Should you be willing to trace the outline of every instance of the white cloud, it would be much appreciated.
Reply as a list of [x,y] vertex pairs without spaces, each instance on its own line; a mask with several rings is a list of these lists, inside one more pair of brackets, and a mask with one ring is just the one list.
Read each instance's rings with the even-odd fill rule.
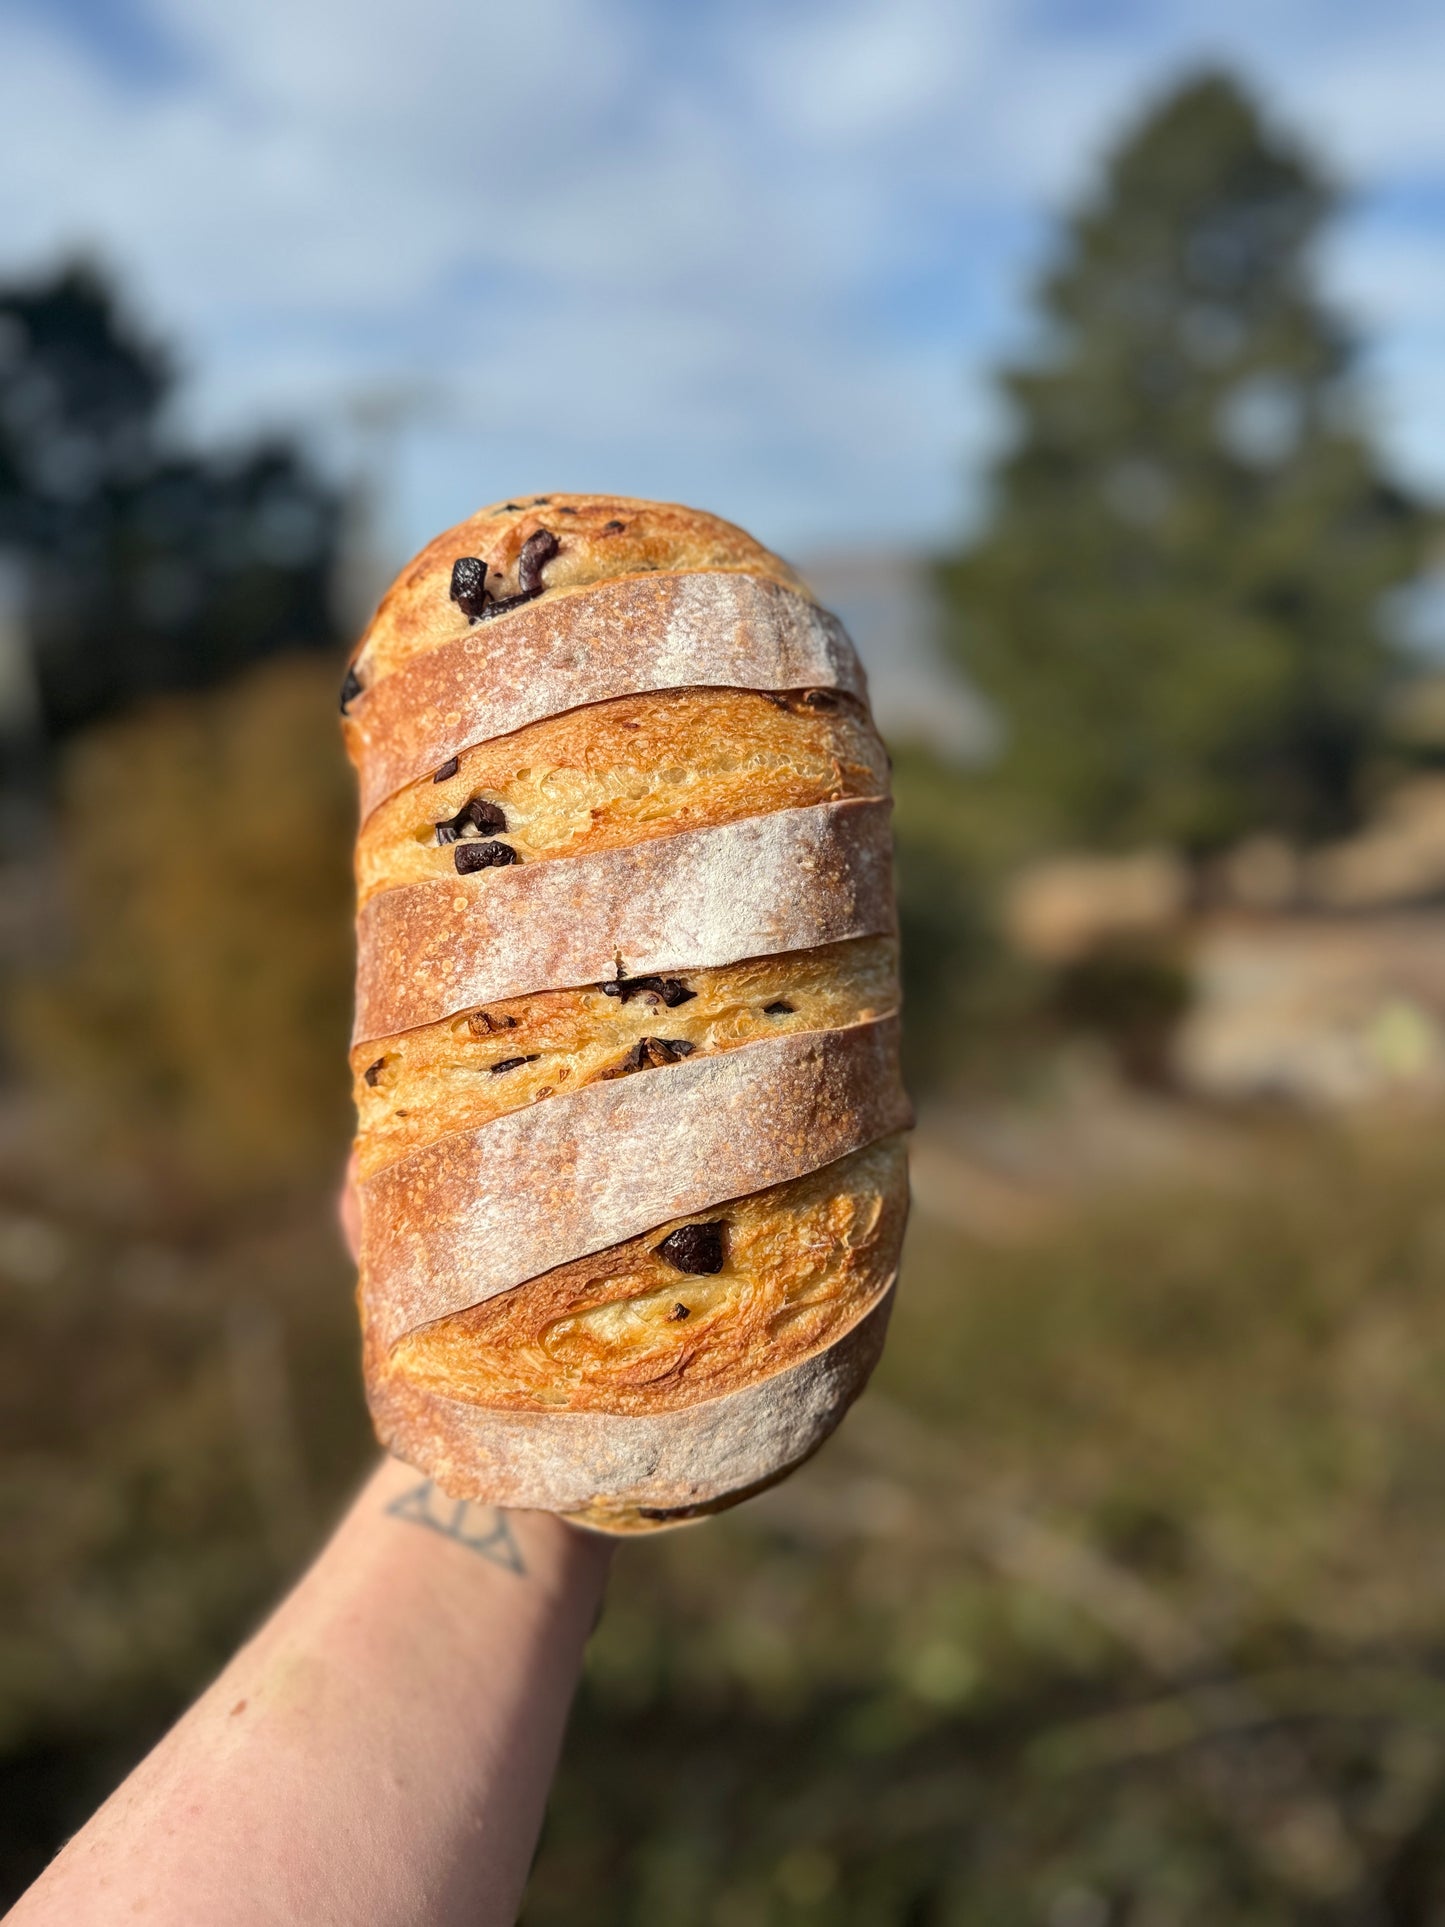
[[1445,69],[1445,17],[1437,8],[1416,13],[1407,7],[1388,26],[1375,9],[1352,10],[1335,33],[1317,38],[1306,57],[1299,81],[1292,88],[1287,75],[1281,80],[1326,149],[1349,174],[1367,180],[1445,170],[1445,116],[1441,110],[1441,76]]
[[804,145],[814,142],[847,149],[872,146],[885,137],[911,134],[925,118],[938,114],[973,87],[985,65],[990,44],[997,39],[998,0],[976,0],[968,6],[947,0],[855,0],[845,5],[815,5],[805,10],[763,6],[746,10],[730,50],[778,138]]
[[[1337,16],[1322,26],[1305,0],[1270,8],[1175,0],[1125,29],[1041,29],[1005,0],[740,0],[729,10],[667,8],[661,0],[530,0],[527,7],[434,0],[151,0],[151,20],[177,58],[149,87],[116,71],[52,17],[0,12],[0,225],[9,269],[87,244],[121,265],[142,309],[179,340],[196,372],[191,418],[210,427],[294,418],[336,425],[357,392],[401,380],[432,396],[400,461],[400,520],[419,538],[435,516],[516,485],[619,484],[713,501],[785,543],[944,530],[960,510],[965,460],[997,432],[983,370],[1019,317],[1021,274],[1038,246],[1041,213],[1074,196],[1145,90],[1212,51],[1241,58],[1296,120],[1334,141],[1375,189],[1445,165],[1445,124],[1433,103],[1445,30],[1394,0],[1398,31]],[[1437,229],[1389,237],[1362,221],[1346,231],[1330,272],[1357,311],[1411,349],[1376,365],[1385,392],[1444,363],[1445,279],[1430,252]]]

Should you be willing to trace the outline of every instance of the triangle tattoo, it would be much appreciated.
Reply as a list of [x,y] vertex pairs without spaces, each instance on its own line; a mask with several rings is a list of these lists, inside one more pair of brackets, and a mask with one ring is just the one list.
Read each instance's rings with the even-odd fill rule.
[[477,1506],[466,1500],[454,1500],[443,1494],[429,1478],[390,1502],[385,1509],[389,1515],[418,1524],[454,1540],[504,1569],[523,1576],[526,1568],[504,1511],[499,1508]]

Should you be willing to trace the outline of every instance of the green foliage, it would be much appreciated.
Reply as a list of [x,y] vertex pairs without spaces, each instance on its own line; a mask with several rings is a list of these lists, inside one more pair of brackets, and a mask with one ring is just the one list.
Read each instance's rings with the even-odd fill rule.
[[355,802],[335,724],[336,663],[324,657],[294,656],[261,665],[223,690],[161,698],[70,739],[60,760],[58,846],[64,913],[50,960],[20,976],[8,1001],[10,1044],[37,1087],[68,1107],[93,1159],[157,1169],[199,1198],[227,1199],[273,1188],[303,1188],[338,1164],[350,1117],[345,1056],[351,960],[349,850]]
[[895,871],[898,894],[904,1001],[908,1019],[904,1033],[905,1071],[910,1090],[920,1093],[939,1084],[967,1058],[980,986],[1000,962],[997,943],[980,913],[979,877],[985,859],[968,838],[968,790],[957,774],[919,749],[901,750],[895,760]]
[[166,409],[173,383],[169,359],[129,323],[108,283],[90,268],[72,267],[39,281],[0,287],[0,551],[20,560],[26,588],[26,616],[45,724],[57,736],[147,693],[206,686],[276,652],[336,643],[330,596],[340,528],[341,501],[294,445],[276,437],[240,450],[202,456],[181,449],[168,429]]
[[1018,1073],[1021,1040],[1036,1024],[1039,983],[1006,949],[993,908],[1000,880],[1015,852],[1016,818],[994,810],[975,773],[947,765],[919,746],[902,746],[895,754],[893,775],[895,851],[905,1021],[903,1039],[905,1080],[917,1099],[967,1080],[975,1092]]
[[1312,254],[1334,202],[1328,185],[1229,78],[1207,74],[1168,98],[1115,153],[1098,196],[1072,220],[1040,292],[1044,339],[1038,359],[1005,375],[1018,439],[997,472],[993,518],[978,544],[941,572],[952,648],[1002,714],[1009,737],[999,785],[1039,840],[1119,845],[1163,839],[1204,850],[1258,826],[1311,836],[1347,823],[1395,664],[1378,615],[1382,596],[1418,569],[1427,520],[1380,472],[1351,397],[1351,345],[1313,289]]

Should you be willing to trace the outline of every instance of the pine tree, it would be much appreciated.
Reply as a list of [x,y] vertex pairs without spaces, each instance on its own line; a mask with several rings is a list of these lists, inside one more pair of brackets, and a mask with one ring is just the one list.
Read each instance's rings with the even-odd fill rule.
[[1003,374],[1019,432],[996,475],[992,516],[978,544],[942,571],[949,642],[1001,715],[1007,737],[998,778],[1043,838],[1110,845],[1165,838],[1200,852],[1260,826],[1311,837],[1350,821],[1383,699],[1399,666],[1381,619],[1382,598],[1418,570],[1429,523],[1419,506],[1385,478],[1362,426],[1352,383],[1353,344],[1315,292],[1313,253],[1336,196],[1308,159],[1271,128],[1231,78],[1207,73],[1169,97],[1115,152],[1096,198],[1072,219],[1040,291],[1044,339],[1037,359]]
[[267,656],[299,648],[333,649],[338,639],[330,602],[343,504],[298,446],[280,437],[217,453],[194,454],[177,444],[166,417],[173,381],[170,359],[130,324],[111,285],[92,269],[74,265],[37,281],[0,286],[0,560],[18,562],[24,587],[24,613],[46,731],[55,738],[148,694],[213,685]]

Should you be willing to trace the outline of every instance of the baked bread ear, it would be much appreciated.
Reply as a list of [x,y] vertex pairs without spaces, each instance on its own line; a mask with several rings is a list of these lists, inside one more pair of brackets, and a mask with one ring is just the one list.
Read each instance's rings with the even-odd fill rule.
[[682,507],[609,497],[550,495],[488,509],[430,543],[387,594],[347,670],[341,699],[347,745],[360,777],[358,988],[352,1061],[359,1118],[360,1290],[368,1397],[382,1441],[459,1497],[555,1510],[611,1532],[638,1531],[699,1516],[773,1482],[819,1445],[868,1378],[886,1329],[908,1197],[902,1134],[912,1121],[900,1080],[887,768],[852,645],[787,566],[727,522]]

